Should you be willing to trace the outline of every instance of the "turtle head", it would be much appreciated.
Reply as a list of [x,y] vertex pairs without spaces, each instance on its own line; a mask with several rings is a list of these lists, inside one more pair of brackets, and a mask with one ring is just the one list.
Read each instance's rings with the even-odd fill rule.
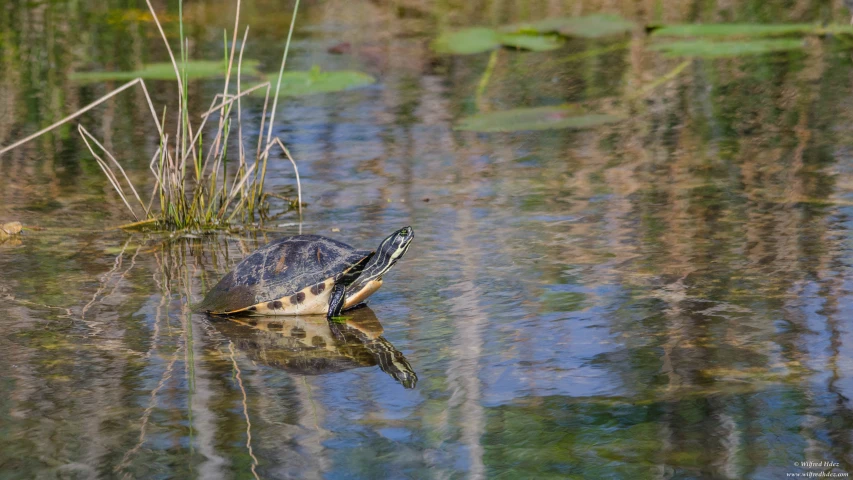
[[398,230],[383,240],[376,252],[390,256],[392,262],[394,262],[398,259],[405,253],[414,237],[414,230],[409,226],[407,226]]
[[357,284],[363,285],[371,281],[380,279],[405,253],[408,249],[414,237],[414,232],[412,228],[407,226],[396,231],[392,234],[384,239],[376,250],[375,254],[365,267],[358,279]]

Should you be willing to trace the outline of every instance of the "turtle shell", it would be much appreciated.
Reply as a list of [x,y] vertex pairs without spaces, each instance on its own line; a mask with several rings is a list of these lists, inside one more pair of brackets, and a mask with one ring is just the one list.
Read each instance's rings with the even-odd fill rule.
[[316,235],[298,235],[278,239],[263,246],[245,258],[210,290],[197,309],[201,311],[216,314],[227,314],[245,311],[263,314],[299,314],[324,313],[328,308],[328,297],[335,282],[355,267],[363,267],[373,252],[356,249],[342,242]]

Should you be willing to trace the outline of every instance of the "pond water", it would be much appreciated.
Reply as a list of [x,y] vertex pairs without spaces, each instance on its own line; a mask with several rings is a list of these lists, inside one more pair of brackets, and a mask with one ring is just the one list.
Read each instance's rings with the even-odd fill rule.
[[[651,49],[643,32],[592,40],[572,39],[555,51],[448,56],[431,53],[429,43],[440,29],[606,11],[640,22],[844,22],[849,20],[842,1],[574,2],[533,1],[363,2],[329,1],[302,4],[288,68],[355,69],[377,77],[374,85],[346,92],[283,99],[276,129],[298,161],[306,207],[303,219],[274,201],[263,227],[209,235],[129,234],[113,227],[132,220],[70,124],[0,157],[0,221],[19,220],[29,229],[0,246],[0,478],[783,478],[791,472],[853,472],[853,148],[853,97],[850,42],[840,37],[808,37],[800,50],[737,58],[694,59],[666,81],[656,83],[684,61]],[[74,84],[70,71],[129,68],[167,58],[143,2],[29,1],[0,7],[0,145],[6,145],[80,108],[121,83]],[[411,224],[417,237],[369,303],[334,330],[317,316],[236,322],[194,314],[190,305],[248,253],[269,240],[302,232],[329,236],[362,248],[373,248],[393,230]],[[158,144],[143,96],[133,89],[80,119],[119,157],[145,198],[154,186],[146,165]],[[461,118],[475,113],[582,101],[625,119],[592,129],[477,134],[453,129]],[[291,10],[260,0],[243,4],[241,23],[252,25],[246,50],[267,72],[277,69]],[[223,28],[232,28],[234,6],[227,2],[187,2],[184,14],[193,57],[221,59]],[[291,197],[296,190],[288,161],[277,157],[266,175],[269,191]],[[195,113],[203,112],[222,82],[192,81]],[[176,97],[173,82],[148,82],[159,108]],[[247,132],[258,128],[262,100],[244,103]],[[177,16],[176,2],[156,2],[172,32]],[[836,462],[835,468],[800,468],[802,462]]]

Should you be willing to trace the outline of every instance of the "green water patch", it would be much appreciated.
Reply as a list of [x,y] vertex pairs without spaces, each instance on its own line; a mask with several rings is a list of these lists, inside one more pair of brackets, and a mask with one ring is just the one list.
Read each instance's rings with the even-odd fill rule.
[[465,55],[480,53],[496,49],[502,46],[519,49],[534,51],[547,51],[556,49],[562,44],[561,40],[555,36],[510,32],[501,32],[495,29],[483,27],[474,27],[450,32],[446,32],[442,34],[432,42],[431,47],[436,53]]
[[589,113],[576,105],[553,106],[513,109],[495,112],[481,113],[462,118],[455,127],[456,130],[483,132],[509,132],[571,128],[578,129],[591,128],[620,121],[623,117],[610,114]]
[[[278,96],[297,96],[344,91],[369,85],[376,82],[376,78],[361,72],[348,70],[332,71],[323,71],[320,67],[315,65],[311,70],[303,71],[294,71],[284,72],[281,79],[281,89]],[[265,89],[259,89],[254,93],[258,96],[265,95]],[[269,78],[273,89],[275,88],[276,78]]]
[[[169,62],[157,63],[147,64],[138,70],[125,71],[75,72],[70,75],[70,79],[77,82],[86,83],[108,81],[128,81],[137,78],[148,80],[177,80],[173,64]],[[178,65],[179,70],[186,69],[187,79],[199,79],[224,77],[227,72],[227,64],[221,61],[190,61],[183,65]],[[256,67],[260,64],[257,60],[243,60],[241,68],[241,74],[251,76],[258,76],[259,72]],[[236,65],[232,65],[232,73],[236,73],[237,69]]]
[[781,36],[797,36],[835,34],[844,34],[853,35],[853,26],[847,25],[828,25],[824,26],[812,24],[758,24],[736,23],[722,23],[718,24],[679,24],[667,25],[652,31],[652,36],[663,37],[705,37],[728,38],[755,38]]
[[549,33],[556,33],[567,37],[598,38],[628,33],[636,27],[634,23],[617,15],[605,14],[594,14],[585,16],[571,17],[556,17],[533,22],[520,23],[506,26],[500,29],[505,32],[536,33],[540,34]]
[[663,52],[666,56],[680,57],[721,58],[747,56],[804,49],[805,45],[802,39],[775,39],[740,41],[714,41],[701,39],[703,40],[688,40],[663,43],[650,45],[651,49]]

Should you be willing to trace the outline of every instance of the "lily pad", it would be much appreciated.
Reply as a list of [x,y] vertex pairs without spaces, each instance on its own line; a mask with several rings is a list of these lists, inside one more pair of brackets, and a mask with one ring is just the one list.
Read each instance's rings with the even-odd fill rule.
[[534,51],[546,51],[558,48],[561,43],[556,37],[532,33],[503,33],[491,28],[475,27],[442,34],[432,42],[432,48],[436,53],[457,54],[474,54],[489,51],[502,46]]
[[662,51],[668,56],[716,58],[725,57],[736,57],[802,49],[805,45],[801,39],[773,39],[771,40],[731,41],[718,42],[705,40],[676,41],[651,45],[651,49]]
[[436,53],[459,54],[475,54],[491,50],[500,46],[499,34],[496,30],[489,28],[478,28],[465,29],[453,32],[442,33],[439,37],[432,42],[432,48]]
[[571,128],[578,129],[591,128],[619,121],[623,118],[615,115],[588,113],[576,105],[561,105],[557,106],[512,109],[503,111],[477,114],[461,119],[454,129],[458,130],[484,132],[507,132]]
[[[167,62],[144,65],[141,69],[130,71],[73,72],[70,76],[71,80],[79,82],[120,81],[130,80],[140,77],[146,80],[176,80],[173,64]],[[227,70],[227,64],[221,61],[189,61],[186,65],[186,72],[188,79],[212,78],[223,77]],[[243,60],[241,71],[242,75],[254,76],[258,75],[257,67],[259,63],[257,60]],[[237,68],[235,63],[232,67],[232,74],[236,74]],[[178,64],[179,70],[183,67]]]
[[551,36],[523,34],[501,34],[499,38],[501,45],[509,47],[513,47],[526,50],[535,51],[544,51],[553,50],[559,47],[561,43],[558,38]]
[[[298,96],[341,91],[369,85],[375,83],[376,79],[368,74],[356,71],[323,71],[316,65],[309,71],[291,71],[283,73],[280,96]],[[265,95],[265,89],[258,89],[255,94],[261,96]],[[274,90],[276,78],[270,78]]]
[[565,36],[589,38],[597,38],[626,33],[636,28],[634,23],[617,15],[605,14],[595,14],[586,16],[572,17],[555,17],[534,22],[515,24],[503,28],[502,31],[517,32],[558,33]]
[[676,24],[664,26],[653,31],[652,35],[656,36],[681,37],[714,37],[747,38],[782,36],[824,34],[830,33],[835,34],[853,34],[853,26],[847,25],[829,25],[825,26],[810,24],[732,24],[723,23],[719,24]]

